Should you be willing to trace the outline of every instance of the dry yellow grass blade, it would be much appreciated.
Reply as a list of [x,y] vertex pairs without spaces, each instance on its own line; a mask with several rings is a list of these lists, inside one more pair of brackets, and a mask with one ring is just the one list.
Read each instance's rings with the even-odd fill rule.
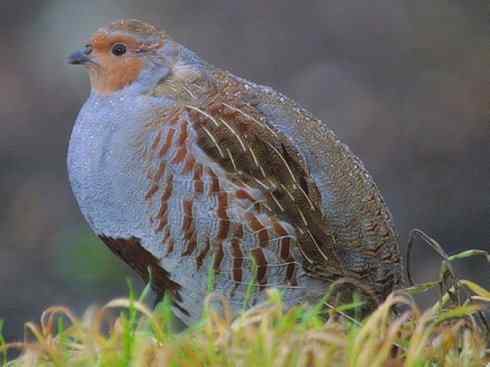
[[[417,367],[424,366],[483,366],[490,361],[486,337],[469,317],[473,311],[465,306],[443,311],[428,310],[422,314],[408,296],[399,293],[392,295],[369,316],[358,324],[341,317],[331,317],[325,321],[313,307],[302,305],[286,310],[281,302],[279,292],[272,290],[266,303],[254,307],[238,315],[232,315],[231,308],[226,298],[216,293],[206,298],[207,310],[200,324],[180,333],[172,332],[165,328],[159,310],[152,311],[144,304],[128,299],[117,299],[98,309],[90,308],[80,320],[64,307],[51,307],[43,315],[39,326],[32,323],[26,324],[26,329],[35,337],[35,342],[8,345],[8,348],[21,347],[25,350],[21,358],[11,362],[8,366],[117,366],[275,366],[319,366],[374,367],[397,366]],[[61,331],[54,327],[59,316],[70,320],[70,327]],[[393,309],[403,305],[408,310],[399,315],[392,313]],[[128,322],[135,313],[139,317],[134,323]],[[124,312],[118,316],[117,311],[121,307]]]

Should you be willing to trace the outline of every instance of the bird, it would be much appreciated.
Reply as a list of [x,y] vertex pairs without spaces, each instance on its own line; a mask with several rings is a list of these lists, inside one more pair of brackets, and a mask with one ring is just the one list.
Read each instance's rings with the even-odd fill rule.
[[88,70],[91,91],[77,117],[69,143],[67,162],[71,187],[82,214],[95,234],[117,255],[149,283],[160,300],[165,295],[171,297],[175,316],[187,325],[200,319],[205,298],[211,290],[225,296],[235,311],[267,300],[267,288],[279,289],[286,307],[321,300],[333,283],[341,289],[357,288],[377,305],[402,283],[399,239],[392,217],[377,186],[363,164],[327,125],[291,99],[269,87],[253,83],[208,63],[155,26],[136,19],[123,19],[98,29],[81,48],[67,58],[69,64],[82,65]]

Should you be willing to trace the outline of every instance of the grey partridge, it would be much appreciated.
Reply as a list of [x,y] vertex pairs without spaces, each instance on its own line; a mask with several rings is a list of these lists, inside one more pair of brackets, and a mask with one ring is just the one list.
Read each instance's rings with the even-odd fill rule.
[[177,316],[187,323],[199,318],[211,273],[216,290],[227,296],[235,308],[242,307],[250,284],[257,286],[250,304],[263,300],[266,287],[281,288],[286,306],[320,299],[333,281],[340,279],[357,284],[379,302],[401,283],[399,242],[390,214],[377,187],[359,159],[334,134],[327,126],[293,101],[272,89],[245,80],[212,66],[153,26],[137,20],[122,20],[99,29],[84,47],[69,57],[70,64],[83,64],[88,70],[92,91],[79,114],[70,140],[68,163],[70,181],[81,211],[92,229],[108,246],[147,281],[151,270],[153,288],[160,297],[165,291],[172,295]]

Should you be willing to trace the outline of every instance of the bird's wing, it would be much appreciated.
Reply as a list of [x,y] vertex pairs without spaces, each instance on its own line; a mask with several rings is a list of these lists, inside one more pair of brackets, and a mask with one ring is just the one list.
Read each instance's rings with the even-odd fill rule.
[[[190,98],[181,99],[178,114],[189,121],[196,136],[197,146],[218,168],[211,173],[233,184],[237,189],[232,198],[227,196],[224,209],[230,209],[236,201],[246,198],[254,204],[255,212],[266,214],[273,230],[272,236],[280,237],[281,228],[295,232],[283,234],[295,238],[294,244],[302,255],[302,267],[312,276],[332,279],[342,277],[357,279],[371,278],[370,274],[376,261],[376,251],[371,253],[363,248],[363,234],[352,232],[361,221],[371,225],[370,214],[370,202],[363,202],[364,192],[358,197],[350,191],[359,189],[377,192],[371,181],[359,175],[366,175],[360,162],[328,132],[324,137],[313,130],[316,145],[308,146],[300,140],[306,137],[288,129],[295,128],[302,117],[304,124],[318,124],[317,120],[304,121],[308,114],[292,105],[290,112],[284,109],[285,103],[282,96],[263,90],[257,94],[257,85],[252,85],[225,72],[218,71],[213,76],[211,84],[206,86],[206,98],[194,98],[189,90]],[[248,227],[262,233],[265,226],[254,215],[245,218]],[[270,242],[271,235],[264,230],[264,241],[259,243],[258,252]],[[374,285],[374,292],[379,287],[370,279],[365,282],[367,286]],[[279,229],[274,229],[274,223],[286,223]],[[293,124],[290,120],[295,112],[298,120]],[[356,171],[351,169],[353,165],[362,167]],[[257,191],[261,193],[260,201],[256,196]],[[321,159],[323,165],[315,164]],[[305,125],[305,131],[312,128]],[[282,256],[278,255],[284,261],[288,260]],[[379,199],[375,194],[374,201]],[[356,177],[349,179],[351,174]]]
[[384,201],[378,188],[360,160],[352,153],[348,147],[340,142],[326,124],[315,118],[308,112],[286,97],[266,87],[260,87],[252,104],[274,130],[291,137],[290,143],[301,158],[309,178],[320,193],[318,201],[325,222],[336,238],[335,250],[344,267],[366,279],[379,295],[383,298],[402,282],[402,275],[399,242],[391,214]]
[[204,152],[223,168],[229,180],[246,190],[251,191],[260,190],[264,195],[264,204],[262,209],[280,221],[286,222],[295,229],[298,246],[305,260],[304,267],[312,270],[319,265],[326,273],[339,275],[344,273],[335,251],[335,235],[329,228],[329,224],[320,209],[320,194],[301,157],[286,135],[274,130],[264,118],[253,106],[246,104],[238,94],[240,85],[230,80],[227,84],[219,86],[219,91],[207,106],[200,106],[189,112],[198,136],[198,144]]

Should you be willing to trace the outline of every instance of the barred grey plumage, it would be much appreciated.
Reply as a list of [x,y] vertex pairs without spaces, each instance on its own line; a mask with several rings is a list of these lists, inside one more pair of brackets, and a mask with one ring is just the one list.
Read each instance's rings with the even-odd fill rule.
[[216,274],[216,288],[226,294],[237,308],[243,303],[248,283],[255,282],[258,288],[252,302],[261,301],[266,287],[282,287],[286,304],[319,300],[333,280],[346,279],[358,285],[378,303],[401,282],[399,243],[391,216],[377,187],[359,159],[339,141],[327,126],[288,98],[273,90],[244,80],[212,66],[150,25],[134,20],[124,20],[101,29],[91,38],[90,47],[73,55],[70,61],[88,66],[93,90],[78,117],[70,143],[68,164],[73,191],[89,224],[108,246],[146,279],[148,265],[154,273],[154,289],[161,294],[167,289],[174,296],[177,314],[186,322],[198,319],[205,294],[210,270]]

